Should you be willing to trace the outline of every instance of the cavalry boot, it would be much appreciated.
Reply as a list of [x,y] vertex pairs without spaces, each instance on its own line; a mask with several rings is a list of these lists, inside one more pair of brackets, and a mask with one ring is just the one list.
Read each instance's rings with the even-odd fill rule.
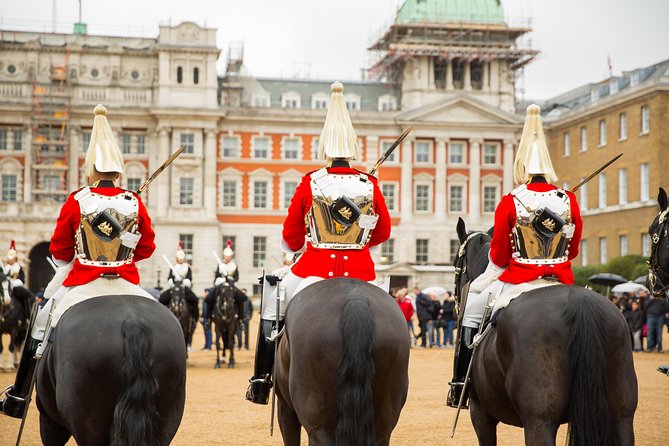
[[29,336],[22,354],[16,376],[14,385],[9,388],[6,393],[6,399],[0,399],[0,412],[12,417],[22,419],[27,402],[26,399],[31,390],[30,388],[37,361],[35,356],[38,346],[41,341],[36,340]]
[[[275,352],[274,341],[269,341],[272,331],[274,325],[274,321],[261,319],[254,364],[254,375],[249,381],[250,383],[245,398],[253,403],[267,405],[269,398],[269,393],[273,384],[271,380],[273,369]],[[280,322],[279,329],[284,324]]]
[[[466,374],[473,354],[473,350],[468,348],[478,330],[478,329],[467,327],[462,327],[454,360],[454,374],[453,379],[449,382],[450,388],[447,399],[447,406],[457,408],[459,403],[463,388],[464,388]],[[468,391],[463,400],[462,408],[468,408]]]

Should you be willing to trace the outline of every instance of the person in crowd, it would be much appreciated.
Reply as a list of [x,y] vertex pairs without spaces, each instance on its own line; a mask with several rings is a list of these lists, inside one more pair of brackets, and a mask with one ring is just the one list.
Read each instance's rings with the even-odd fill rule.
[[443,343],[446,348],[454,348],[454,339],[453,332],[456,325],[455,304],[455,300],[452,292],[448,291],[445,295],[444,301],[442,307],[442,318],[441,320],[444,332]]
[[428,327],[429,347],[431,348],[435,347],[439,348],[441,344],[440,322],[442,317],[442,306],[437,294],[431,293],[429,296],[432,305],[431,318],[428,322]]
[[394,297],[406,321],[407,325],[408,332],[410,339],[413,326],[412,322],[412,318],[414,314],[414,310],[413,306],[407,296],[408,291],[407,288],[401,288],[396,291]]
[[427,344],[426,338],[427,340],[428,325],[432,319],[432,314],[434,306],[429,296],[421,292],[419,292],[416,297],[416,312],[419,324],[420,333],[418,334],[417,339],[421,343],[416,347],[421,348],[426,348]]
[[633,351],[639,352],[643,350],[642,337],[642,331],[644,319],[644,315],[637,300],[632,300],[631,304],[631,308],[626,317],[630,330],[633,342]]
[[[239,322],[236,335],[238,340],[238,350],[241,350],[242,344],[246,350],[249,350],[250,321],[252,317],[253,313],[253,305],[252,300],[247,297],[242,303],[243,309],[243,318]],[[248,297],[246,288],[242,288],[241,292]]]
[[201,350],[212,350],[212,340],[213,342],[211,325],[207,317],[208,313],[208,298],[210,294],[214,292],[214,287],[204,289],[204,296],[202,304],[202,313],[201,324],[203,328],[205,340],[204,346]]
[[662,344],[662,331],[665,313],[669,312],[668,303],[666,298],[663,294],[659,296],[652,296],[646,299],[645,308],[648,328],[647,329],[647,352],[651,352],[656,349],[658,353],[663,351]]

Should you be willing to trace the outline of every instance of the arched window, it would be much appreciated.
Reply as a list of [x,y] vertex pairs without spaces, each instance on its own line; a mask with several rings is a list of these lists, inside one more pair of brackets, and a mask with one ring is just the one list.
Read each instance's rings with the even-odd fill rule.
[[182,83],[183,79],[183,69],[180,65],[177,69],[177,81],[180,85]]
[[195,67],[193,71],[193,80],[194,84],[198,84],[199,82],[199,68],[197,67]]

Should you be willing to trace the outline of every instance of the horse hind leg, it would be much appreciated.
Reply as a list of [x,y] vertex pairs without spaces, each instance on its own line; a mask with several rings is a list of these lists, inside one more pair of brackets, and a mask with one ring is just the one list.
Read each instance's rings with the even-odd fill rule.
[[[475,401],[475,396],[472,395],[470,407],[470,415],[473,426],[479,442],[479,446],[495,446],[497,443],[497,426],[499,422],[485,411],[477,401]],[[526,444],[544,444],[542,443],[526,442]]]
[[[69,441],[71,434],[67,429],[54,421],[40,408],[40,416],[39,420],[40,424],[40,434],[42,441],[45,446],[64,446]],[[38,396],[38,407],[40,406]]]
[[[278,412],[277,417],[283,440],[285,446],[299,446],[301,443],[301,425],[295,411],[291,409],[277,390],[277,400]],[[309,439],[309,444],[323,444],[321,443],[312,442],[311,435]]]

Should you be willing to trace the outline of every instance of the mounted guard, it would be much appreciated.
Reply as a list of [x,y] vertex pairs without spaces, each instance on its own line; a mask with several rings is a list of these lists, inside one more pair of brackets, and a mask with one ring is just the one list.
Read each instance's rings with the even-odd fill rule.
[[358,157],[358,142],[344,100],[342,83],[336,82],[331,85],[332,95],[325,122],[319,141],[319,158],[327,159],[327,166],[305,175],[295,191],[283,227],[281,249],[288,254],[302,253],[295,264],[286,266],[263,278],[263,295],[260,328],[255,359],[254,373],[245,397],[256,404],[267,404],[270,391],[275,352],[272,330],[280,330],[286,309],[292,297],[305,287],[315,282],[336,277],[347,277],[373,282],[376,277],[370,247],[376,246],[388,239],[391,227],[390,217],[376,177],[350,167],[350,161]]
[[[31,294],[25,286],[25,273],[23,268],[18,259],[18,254],[16,248],[15,241],[11,240],[9,249],[7,253],[7,258],[4,264],[0,263],[2,270],[9,282],[9,291],[17,300],[21,307],[23,320],[27,321],[30,317],[31,306],[30,302]],[[6,303],[10,302],[10,296],[5,296]]]
[[176,263],[174,264],[167,262],[170,268],[167,281],[168,289],[160,295],[159,300],[164,306],[169,306],[172,298],[172,292],[175,286],[179,285],[183,287],[184,297],[189,307],[192,318],[193,331],[199,314],[198,299],[192,290],[192,269],[190,265],[186,260],[186,255],[183,249],[183,244],[180,240],[175,256]]
[[[207,305],[206,324],[211,324],[214,310],[217,301],[220,296],[220,285],[226,284],[234,287],[239,278],[239,274],[237,265],[233,259],[235,254],[232,248],[232,241],[227,239],[226,246],[223,251],[223,258],[222,262],[214,250],[213,252],[218,264],[215,271],[214,292],[209,293],[205,301]],[[242,303],[247,299],[242,297],[243,293],[235,287],[235,301],[238,306],[239,320],[243,319],[243,314]]]
[[[577,256],[582,230],[582,222],[578,205],[573,193],[552,185],[557,179],[549,154],[543,130],[539,107],[531,104],[528,108],[524,127],[514,163],[514,180],[518,186],[501,200],[495,212],[493,237],[491,242],[487,270],[471,283],[462,319],[454,362],[454,374],[447,400],[449,407],[458,407],[474,347],[478,342],[477,332],[487,307],[491,315],[522,293],[537,288],[560,284],[574,284],[574,279],[570,261]],[[466,407],[466,394],[462,403]]]

